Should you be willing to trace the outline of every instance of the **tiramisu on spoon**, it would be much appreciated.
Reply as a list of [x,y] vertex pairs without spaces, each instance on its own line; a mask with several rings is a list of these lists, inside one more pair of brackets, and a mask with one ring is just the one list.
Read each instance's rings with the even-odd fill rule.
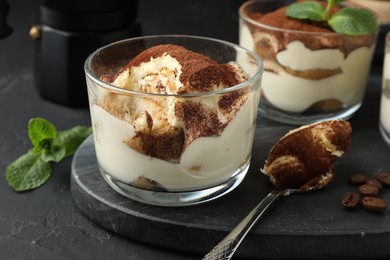
[[350,144],[352,129],[350,124],[344,120],[332,120],[303,126],[289,132],[285,135],[274,145],[269,154],[264,166],[261,170],[264,174],[270,177],[271,182],[275,185],[275,189],[268,194],[227,236],[204,257],[204,259],[230,259],[233,255],[246,235],[270,205],[280,197],[289,195],[293,193],[303,193],[312,190],[321,189],[330,183],[334,177],[334,169],[333,165],[335,160],[343,155],[348,148]]

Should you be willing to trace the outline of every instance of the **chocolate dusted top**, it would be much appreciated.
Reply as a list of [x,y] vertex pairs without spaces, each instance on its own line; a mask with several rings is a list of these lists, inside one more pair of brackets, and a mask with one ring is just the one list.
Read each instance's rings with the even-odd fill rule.
[[114,77],[110,81],[114,81],[117,76],[125,70],[139,65],[144,62],[149,62],[150,60],[167,54],[176,59],[182,65],[182,72],[179,79],[186,87],[179,90],[177,94],[183,94],[212,91],[216,85],[222,85],[227,88],[238,84],[243,81],[236,77],[236,71],[228,64],[221,64],[208,57],[198,53],[193,52],[181,46],[170,44],[162,44],[149,48],[138,55],[116,73]]
[[[168,99],[158,97],[140,98],[112,93],[108,93],[103,106],[106,111],[122,120],[126,120],[134,126],[134,122],[138,121],[135,135],[124,141],[129,147],[145,155],[176,163],[180,162],[182,153],[196,139],[202,137],[212,137],[220,136],[225,128],[235,116],[248,97],[246,89],[240,89],[215,96],[217,102],[213,105],[202,104],[199,99],[177,100],[172,107],[175,115],[169,113]],[[177,94],[196,93],[231,87],[245,81],[247,77],[246,73],[235,64],[220,64],[216,61],[206,56],[188,50],[181,46],[170,44],[153,46],[139,54],[131,60],[113,76],[103,76],[101,79],[107,82],[112,82],[125,71],[129,70],[131,79],[131,68],[141,67],[142,63],[147,63],[164,55],[168,55],[177,60],[181,67],[181,75],[178,74],[179,67],[175,65],[175,69],[169,69],[176,79],[178,75],[182,86],[178,88],[173,88]],[[147,69],[143,77],[152,77],[165,70],[164,64],[150,71]],[[163,84],[169,85],[173,81],[162,83],[151,80],[151,85],[156,84],[156,87],[167,88]],[[172,125],[168,122],[174,117],[183,124]],[[144,121],[143,127],[139,127],[138,123]]]
[[[357,36],[344,35],[334,32],[326,22],[315,22],[313,21],[290,18],[286,16],[286,11],[289,6],[284,6],[274,11],[265,14],[261,13],[246,11],[246,15],[253,20],[260,23],[271,27],[272,28],[262,27],[249,23],[247,23],[253,35],[259,34],[268,35],[267,40],[272,42],[272,45],[276,47],[276,52],[284,50],[289,43],[296,40],[303,42],[308,49],[315,50],[332,48],[338,48],[347,56],[349,53],[358,48],[364,46],[370,47],[376,40],[376,33],[372,34]],[[309,34],[305,34],[299,33],[299,31],[303,32],[322,33],[328,33],[326,36],[322,35],[315,37]],[[334,5],[331,14],[335,13],[344,7],[341,5]],[[273,28],[279,28],[293,31],[278,31]],[[325,2],[321,2],[324,6]]]
[[[316,22],[308,20],[302,20],[290,18],[286,16],[286,11],[289,6],[285,6],[273,12],[268,13],[259,16],[252,13],[248,13],[248,15],[259,22],[273,27],[286,29],[293,30],[309,32],[333,32],[329,25],[324,22]],[[341,9],[339,6],[334,6],[331,13],[333,14]]]

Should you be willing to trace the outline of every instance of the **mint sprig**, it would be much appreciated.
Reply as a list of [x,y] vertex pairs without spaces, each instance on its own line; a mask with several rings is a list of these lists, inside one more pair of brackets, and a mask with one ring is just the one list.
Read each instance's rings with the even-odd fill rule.
[[91,127],[80,126],[76,126],[70,129],[63,131],[57,131],[54,125],[42,118],[34,118],[29,121],[28,128],[28,134],[33,146],[33,148],[7,166],[6,173],[6,178],[10,186],[16,191],[23,191],[35,189],[44,184],[48,180],[51,175],[52,170],[51,163],[53,162],[57,163],[66,157],[73,155],[79,146],[92,132]]
[[286,11],[286,16],[295,19],[305,19],[317,22],[326,22],[332,29],[334,31],[341,34],[350,35],[365,35],[375,33],[378,29],[378,27],[375,15],[370,11],[364,8],[348,7],[343,8],[332,15],[331,12],[333,6],[343,1],[344,0],[328,0],[325,8],[320,2],[307,1],[291,4]]
[[286,11],[286,15],[291,18],[302,19],[306,19],[314,21],[324,21],[325,19],[325,7],[318,2],[309,1],[305,1],[307,2],[296,3],[289,6]]

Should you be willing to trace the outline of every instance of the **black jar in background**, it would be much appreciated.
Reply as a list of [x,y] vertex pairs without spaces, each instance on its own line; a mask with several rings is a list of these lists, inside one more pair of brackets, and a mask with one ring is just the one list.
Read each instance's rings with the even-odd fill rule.
[[83,66],[86,59],[93,51],[102,46],[115,41],[141,35],[141,27],[137,17],[138,0],[112,0],[108,1],[98,0],[43,0],[39,11],[39,25],[34,26],[29,34],[35,39],[34,66],[35,85],[39,93],[44,99],[67,106],[78,107],[88,106],[88,99]]

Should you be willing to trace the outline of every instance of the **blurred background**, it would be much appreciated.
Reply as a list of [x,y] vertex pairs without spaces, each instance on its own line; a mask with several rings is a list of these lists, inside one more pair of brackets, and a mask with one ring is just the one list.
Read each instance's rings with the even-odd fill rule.
[[[96,49],[111,42],[121,39],[143,35],[174,34],[184,34],[211,37],[232,42],[238,44],[238,8],[246,0],[168,0],[164,1],[148,0],[52,0],[0,0],[0,16],[6,15],[6,25],[3,18],[0,24],[0,32],[12,27],[12,33],[5,37],[0,37],[0,69],[3,75],[8,75],[13,71],[23,69],[33,71],[34,86],[41,97],[52,102],[73,107],[86,107],[86,95],[83,65],[86,57]],[[390,24],[381,27],[380,37],[377,47],[377,54],[374,59],[378,72],[382,67],[385,31],[390,30]],[[25,68],[11,68],[17,64]],[[9,7],[7,13],[5,6],[6,2]],[[15,61],[7,66],[10,60]],[[383,1],[389,5],[390,1]]]
[[238,43],[238,8],[244,0],[215,0],[211,1],[179,0],[158,1],[144,0],[112,0],[108,1],[94,0],[0,0],[0,16],[6,14],[6,25],[3,20],[0,26],[3,31],[11,27],[12,33],[0,40],[0,70],[12,70],[16,68],[7,68],[6,61],[21,59],[22,63],[16,62],[12,64],[21,64],[34,70],[34,85],[39,93],[44,99],[68,106],[81,107],[86,107],[86,96],[83,64],[87,56],[97,48],[117,40],[142,35],[173,34],[185,34],[211,37]]

